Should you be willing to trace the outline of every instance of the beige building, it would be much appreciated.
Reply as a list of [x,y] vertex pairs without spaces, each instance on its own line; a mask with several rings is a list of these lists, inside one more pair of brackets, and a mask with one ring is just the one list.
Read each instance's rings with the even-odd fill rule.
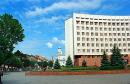
[[87,61],[87,65],[93,66],[94,65],[100,66],[100,64],[101,56],[104,50],[106,51],[108,55],[111,55],[111,49],[112,49],[114,44],[118,44],[117,45],[121,50],[122,54],[126,54],[126,55],[130,54],[130,16],[112,16],[102,15],[98,15],[82,14],[74,13],[72,17],[65,21],[65,53],[66,57],[71,56],[72,59],[75,65],[79,65],[80,66],[82,61],[85,59]]

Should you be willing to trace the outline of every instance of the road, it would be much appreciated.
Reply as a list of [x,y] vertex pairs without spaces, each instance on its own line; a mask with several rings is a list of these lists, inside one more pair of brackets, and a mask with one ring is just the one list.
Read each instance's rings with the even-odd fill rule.
[[2,77],[3,83],[4,84],[130,84],[130,74],[124,74],[108,75],[88,75],[72,76],[27,76],[23,75],[26,73],[22,72],[11,72],[13,73],[9,73],[5,75]]

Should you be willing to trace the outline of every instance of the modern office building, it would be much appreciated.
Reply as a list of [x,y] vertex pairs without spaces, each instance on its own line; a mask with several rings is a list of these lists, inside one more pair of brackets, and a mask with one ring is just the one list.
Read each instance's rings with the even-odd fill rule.
[[72,59],[75,66],[80,66],[82,65],[82,61],[84,60],[86,61],[88,66],[100,66],[101,62],[101,54],[102,56],[104,49],[107,53],[107,55],[111,55],[111,49],[112,49],[114,44],[115,44],[121,49],[121,53],[125,55],[125,57],[129,64],[130,64],[130,16],[112,16],[102,15],[98,15],[82,14],[74,13],[72,17],[65,21],[65,53],[66,57],[71,56]]

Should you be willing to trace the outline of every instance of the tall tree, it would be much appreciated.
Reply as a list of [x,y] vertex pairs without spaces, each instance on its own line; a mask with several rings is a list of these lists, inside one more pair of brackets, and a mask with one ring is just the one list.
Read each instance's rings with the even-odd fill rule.
[[54,69],[60,69],[61,67],[59,62],[57,58],[54,65]]
[[111,60],[111,64],[112,66],[116,66],[120,68],[124,68],[124,62],[122,58],[122,55],[119,48],[115,45],[114,46],[112,50]]
[[106,69],[110,69],[109,68],[111,65],[108,59],[106,52],[104,50],[102,57],[100,69],[104,69],[102,70]]
[[70,56],[68,56],[66,63],[67,68],[68,67],[72,67],[73,65],[72,61]]
[[53,66],[53,61],[51,59],[48,63],[48,66],[52,68]]
[[12,15],[6,14],[2,14],[4,15],[0,15],[0,51],[4,53],[4,55],[6,58],[7,59],[11,56],[8,54],[11,54],[13,50],[18,43],[19,42],[23,41],[24,35],[23,33],[24,31],[22,27],[22,26],[17,19],[15,19]]

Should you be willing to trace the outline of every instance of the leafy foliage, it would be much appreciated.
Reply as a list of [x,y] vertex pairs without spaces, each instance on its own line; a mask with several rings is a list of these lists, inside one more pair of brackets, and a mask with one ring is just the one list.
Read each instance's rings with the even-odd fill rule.
[[124,62],[122,58],[122,55],[119,48],[115,45],[114,46],[112,50],[111,61],[111,65],[114,66],[121,66],[119,67],[124,68]]
[[68,67],[72,67],[73,65],[72,61],[70,56],[68,56],[66,63],[67,68]]
[[53,61],[50,60],[48,63],[49,68],[50,67],[53,67]]
[[3,51],[3,54],[0,59],[2,59],[1,63],[2,65],[5,61],[7,62],[6,60],[10,59],[12,55],[9,54],[13,54],[12,52],[15,47],[15,45],[19,44],[17,43],[23,41],[24,36],[23,31],[24,31],[22,27],[22,26],[17,19],[13,18],[13,16],[8,14],[2,14],[4,15],[0,15],[0,53],[1,55]]
[[57,58],[54,65],[54,69],[60,69],[61,67],[59,62]]
[[101,65],[100,69],[103,70],[109,69],[111,65],[108,59],[105,51],[104,51],[102,56]]

